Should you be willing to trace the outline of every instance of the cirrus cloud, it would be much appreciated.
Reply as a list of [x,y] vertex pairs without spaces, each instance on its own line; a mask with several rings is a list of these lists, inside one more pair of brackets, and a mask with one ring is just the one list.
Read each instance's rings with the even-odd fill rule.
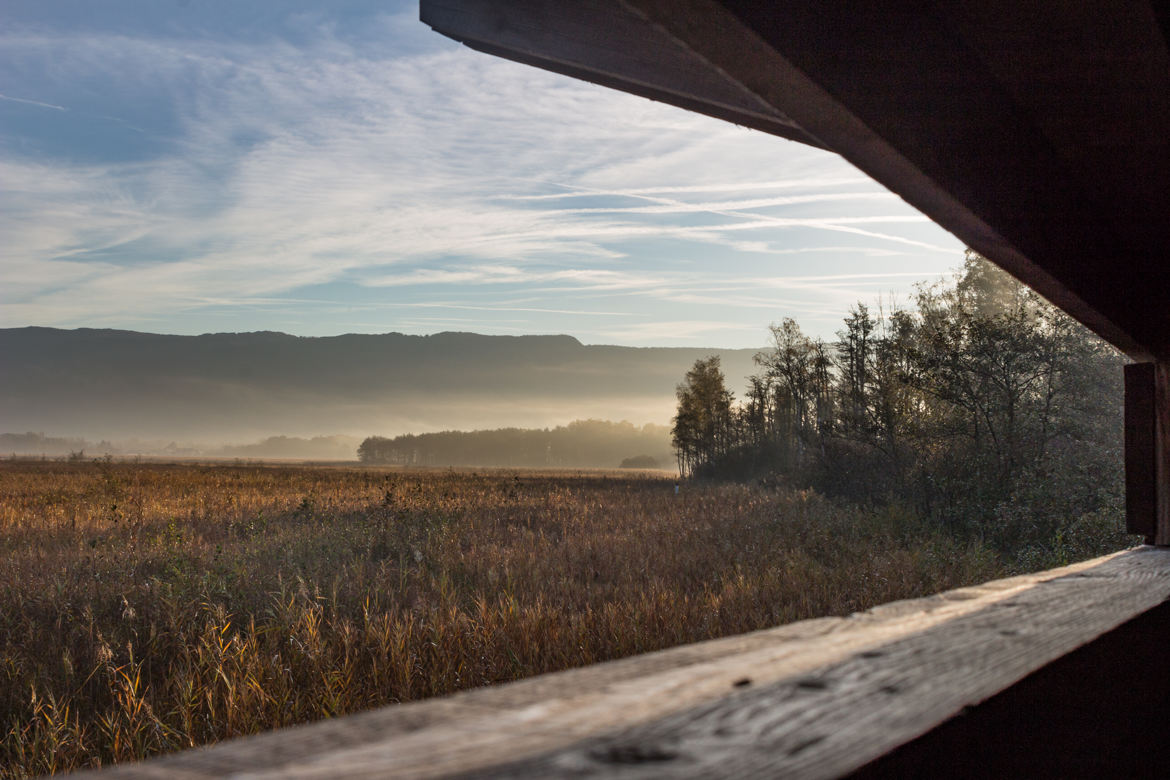
[[[370,4],[365,25],[303,10],[269,35],[230,36],[141,29],[129,33],[77,24],[7,25],[0,37],[0,72],[8,85],[0,104],[0,262],[6,281],[0,301],[4,325],[102,325],[164,331],[282,329],[311,334],[361,330],[418,330],[420,307],[485,332],[569,332],[583,339],[643,344],[660,338],[693,343],[719,338],[731,347],[760,344],[766,322],[800,309],[813,317],[809,331],[829,331],[854,294],[870,295],[943,273],[961,257],[959,243],[833,155],[654,103],[479,54],[446,41],[406,17]],[[764,291],[775,291],[776,311],[766,317]],[[623,329],[613,328],[613,312],[623,314]],[[350,32],[374,29],[386,39]]]

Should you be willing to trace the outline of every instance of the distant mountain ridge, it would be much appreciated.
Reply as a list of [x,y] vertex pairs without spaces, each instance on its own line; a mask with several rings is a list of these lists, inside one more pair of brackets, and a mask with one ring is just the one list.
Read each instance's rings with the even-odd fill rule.
[[272,435],[383,434],[512,426],[543,427],[588,418],[667,423],[673,410],[674,388],[695,359],[719,353],[730,386],[738,389],[753,370],[754,351],[664,347],[641,348],[585,345],[567,335],[497,336],[452,332],[421,336],[396,333],[305,338],[276,332],[223,333],[184,337],[112,329],[0,328],[0,432],[46,431],[56,435],[99,437],[153,436],[241,442]]

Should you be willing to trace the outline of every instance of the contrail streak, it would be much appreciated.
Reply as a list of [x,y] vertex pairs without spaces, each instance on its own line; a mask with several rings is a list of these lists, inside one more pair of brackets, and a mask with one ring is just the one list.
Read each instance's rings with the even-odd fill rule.
[[29,99],[13,97],[2,94],[0,94],[0,100],[5,100],[60,111],[69,111],[66,107],[54,104]]

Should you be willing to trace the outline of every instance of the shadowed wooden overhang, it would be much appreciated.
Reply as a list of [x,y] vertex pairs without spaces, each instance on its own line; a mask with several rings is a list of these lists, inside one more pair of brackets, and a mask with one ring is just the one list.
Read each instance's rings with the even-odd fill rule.
[[644,96],[837,152],[969,245],[999,264],[1137,360],[1170,359],[1170,256],[1170,68],[1164,19],[1149,2],[1074,3],[1045,1],[828,3],[810,0],[771,3],[729,0],[421,0],[421,18],[434,29],[479,50]]
[[1166,7],[1142,0],[1103,3],[1001,0],[835,3],[818,0],[421,0],[421,19],[439,32],[485,52],[659,100],[837,153],[1135,359],[1126,372],[1127,526],[1153,543],[1170,545],[1170,65]]

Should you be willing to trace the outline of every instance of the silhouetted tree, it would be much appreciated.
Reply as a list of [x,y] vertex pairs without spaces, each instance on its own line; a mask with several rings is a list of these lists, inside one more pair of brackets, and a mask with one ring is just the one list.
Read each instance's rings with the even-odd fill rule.
[[1042,298],[978,255],[970,251],[953,283],[920,287],[912,310],[874,311],[860,303],[849,311],[832,347],[806,336],[791,317],[769,328],[772,346],[755,357],[761,373],[749,378],[745,404],[733,409],[716,362],[698,361],[679,388],[673,439],[682,472],[754,476],[765,470],[790,482],[868,501],[898,500],[957,527],[995,528],[996,537],[1023,544],[1051,533],[1065,514],[1073,518],[1119,505],[1121,493],[1121,361],[1117,352]]
[[688,476],[699,465],[712,462],[721,455],[725,454],[737,443],[733,423],[732,407],[733,395],[726,388],[718,355],[697,360],[677,389],[678,411],[673,421],[672,438],[676,451],[680,473]]

